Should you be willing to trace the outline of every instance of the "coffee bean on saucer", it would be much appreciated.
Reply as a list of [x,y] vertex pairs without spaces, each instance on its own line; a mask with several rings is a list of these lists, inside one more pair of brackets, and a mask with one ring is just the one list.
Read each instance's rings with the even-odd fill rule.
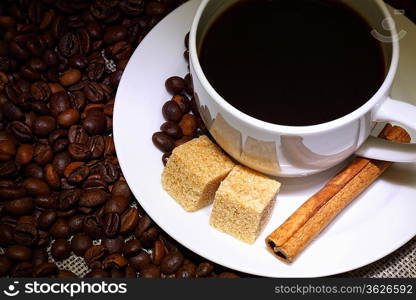
[[175,147],[175,141],[170,137],[164,133],[162,132],[158,132],[153,134],[152,139],[153,142],[156,147],[163,152],[171,152]]
[[190,110],[190,101],[186,96],[182,94],[178,94],[173,96],[172,100],[178,104],[181,110],[182,114],[187,114]]
[[178,121],[181,119],[182,115],[182,111],[177,102],[170,100],[165,103],[162,108],[162,112],[164,117],[167,121]]
[[193,136],[195,133],[198,126],[198,122],[195,116],[191,114],[185,114],[182,118],[179,123],[179,127],[180,127],[183,134],[187,136]]
[[185,87],[185,83],[184,79],[178,76],[174,76],[169,78],[168,78],[165,83],[165,86],[168,92],[169,92],[172,94],[181,94]]
[[163,123],[160,128],[161,131],[167,135],[174,138],[181,138],[183,134],[181,128],[177,123],[170,121]]

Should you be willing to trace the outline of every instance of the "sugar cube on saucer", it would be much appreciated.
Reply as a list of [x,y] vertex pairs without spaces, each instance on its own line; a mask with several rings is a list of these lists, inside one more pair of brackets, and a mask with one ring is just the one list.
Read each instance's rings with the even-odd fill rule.
[[281,184],[277,181],[243,166],[236,166],[225,179],[221,184],[216,194],[210,219],[210,224],[215,228],[247,243],[254,243],[256,239],[268,221],[275,202],[276,196],[280,188]]
[[186,143],[174,149],[162,174],[162,184],[164,189],[187,211],[195,211],[212,203],[214,199],[215,193],[221,181],[225,178],[235,165],[222,151],[219,147],[214,144],[207,136],[202,136]]

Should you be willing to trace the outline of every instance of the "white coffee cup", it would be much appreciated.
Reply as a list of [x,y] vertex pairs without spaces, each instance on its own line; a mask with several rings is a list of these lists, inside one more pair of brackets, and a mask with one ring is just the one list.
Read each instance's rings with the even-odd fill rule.
[[205,77],[198,58],[198,47],[200,47],[202,38],[214,17],[239,0],[203,0],[198,9],[191,28],[189,41],[190,67],[194,85],[195,97],[202,118],[208,129],[218,144],[230,155],[241,163],[258,171],[272,175],[288,177],[310,175],[331,168],[354,154],[369,158],[397,162],[416,162],[416,145],[395,143],[372,137],[370,134],[377,122],[390,122],[402,124],[407,129],[416,130],[416,107],[393,99],[389,96],[399,61],[399,37],[393,20],[383,0],[355,0],[346,2],[364,16],[372,24],[374,36],[384,40],[382,44],[385,52],[388,72],[383,84],[373,97],[358,109],[338,119],[329,122],[311,126],[283,126],[265,122],[254,118],[236,109],[218,94]]

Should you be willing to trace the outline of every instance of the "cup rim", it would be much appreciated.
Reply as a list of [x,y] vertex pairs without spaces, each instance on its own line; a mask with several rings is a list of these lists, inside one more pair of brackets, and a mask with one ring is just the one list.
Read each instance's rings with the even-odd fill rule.
[[[196,75],[204,88],[212,99],[221,107],[234,117],[256,128],[272,132],[291,134],[311,134],[331,130],[345,125],[359,118],[365,114],[375,106],[389,93],[395,77],[398,66],[399,58],[399,41],[393,37],[392,46],[392,55],[389,70],[382,84],[377,91],[367,102],[357,109],[350,113],[337,119],[327,122],[319,124],[306,126],[294,126],[280,125],[260,120],[253,117],[239,110],[227,102],[211,85],[205,75],[199,62],[196,44],[196,37],[200,19],[206,7],[210,0],[203,0],[199,6],[195,15],[191,28],[189,38],[189,51],[190,61]],[[397,31],[394,20],[391,15],[385,3],[381,0],[374,0],[378,6],[388,23],[392,36],[397,36]]]

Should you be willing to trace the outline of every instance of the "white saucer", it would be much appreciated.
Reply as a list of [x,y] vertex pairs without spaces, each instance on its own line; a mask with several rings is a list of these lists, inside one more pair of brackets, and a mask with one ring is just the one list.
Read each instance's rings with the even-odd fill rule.
[[[122,170],[133,192],[142,206],[156,223],[171,236],[191,250],[212,261],[230,268],[255,275],[275,277],[308,277],[325,276],[348,271],[366,265],[391,253],[416,235],[416,164],[396,164],[347,208],[299,257],[292,265],[286,265],[275,258],[266,250],[264,238],[278,226],[301,204],[339,170],[342,166],[311,177],[296,179],[282,179],[283,186],[270,222],[254,245],[247,245],[210,227],[208,222],[211,206],[195,213],[187,213],[162,189],[160,179],[162,171],[161,152],[154,147],[151,140],[152,134],[158,130],[163,121],[160,108],[170,97],[164,87],[165,78],[175,75],[184,76],[188,71],[183,57],[184,47],[183,39],[189,28],[200,0],[193,0],[180,7],[163,20],[152,30],[134,53],[124,73],[117,93],[114,118],[114,134],[117,153]],[[416,26],[403,16],[396,15],[398,27],[408,32],[402,43],[400,71],[393,92],[393,97],[416,101],[416,86],[414,82],[416,67],[414,56],[416,52]]]

